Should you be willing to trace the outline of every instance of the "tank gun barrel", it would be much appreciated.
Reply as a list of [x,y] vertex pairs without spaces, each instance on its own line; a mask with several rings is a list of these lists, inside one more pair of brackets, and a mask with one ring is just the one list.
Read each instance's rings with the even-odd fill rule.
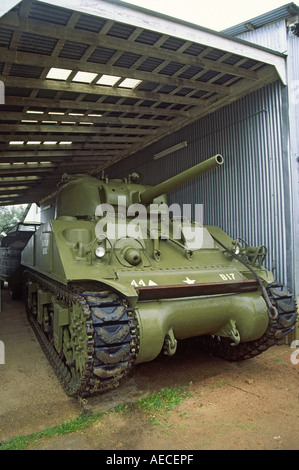
[[165,193],[166,193],[180,185],[218,166],[223,164],[224,160],[220,154],[216,154],[216,155],[186,170],[155,186],[140,193],[140,202],[145,205],[149,204],[157,197]]

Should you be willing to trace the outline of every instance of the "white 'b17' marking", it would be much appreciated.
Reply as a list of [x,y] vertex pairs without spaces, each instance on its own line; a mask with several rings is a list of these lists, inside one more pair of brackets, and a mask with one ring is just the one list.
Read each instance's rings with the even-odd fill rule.
[[234,273],[229,273],[231,274],[219,274],[219,275],[222,279],[223,280],[225,281],[230,280],[235,280],[235,276]]

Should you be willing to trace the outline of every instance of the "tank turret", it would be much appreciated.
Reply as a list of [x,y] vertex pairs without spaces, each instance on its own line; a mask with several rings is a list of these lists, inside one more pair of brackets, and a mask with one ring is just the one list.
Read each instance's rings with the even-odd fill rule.
[[140,203],[147,205],[153,202],[159,203],[166,202],[165,197],[160,198],[166,193],[192,179],[218,166],[223,164],[224,160],[222,156],[218,154],[190,168],[155,186],[151,187],[135,183],[138,179],[135,174],[129,176],[129,181],[120,179],[109,179],[104,177],[100,180],[92,176],[86,175],[71,176],[69,180],[65,175],[63,179],[64,184],[58,192],[56,202],[55,219],[62,216],[91,217],[95,215],[96,209],[100,204],[109,204],[115,206],[118,204],[118,198],[122,196],[126,198],[126,206],[136,203]]

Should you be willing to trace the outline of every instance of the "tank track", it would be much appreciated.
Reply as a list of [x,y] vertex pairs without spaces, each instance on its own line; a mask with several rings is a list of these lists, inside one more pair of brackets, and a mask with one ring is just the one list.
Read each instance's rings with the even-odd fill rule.
[[[43,350],[67,394],[73,397],[87,397],[106,392],[117,387],[121,379],[125,377],[133,364],[136,356],[136,331],[134,321],[134,312],[119,295],[111,291],[99,291],[99,287],[92,284],[65,286],[34,273],[26,271],[24,285],[27,315],[30,322]],[[70,328],[76,330],[73,336],[79,338],[79,333],[83,331],[85,339],[82,344],[78,338],[76,348],[79,352],[77,356],[77,368],[74,364],[68,365],[65,356],[57,351],[53,343],[53,338],[46,333],[37,320],[36,316],[28,306],[27,299],[27,284],[29,280],[38,284],[38,288],[43,289],[55,296],[56,300],[71,308],[76,307],[78,314]]]
[[272,346],[282,344],[284,338],[294,330],[298,314],[296,303],[291,293],[282,284],[274,283],[269,285],[266,289],[270,300],[272,304],[277,310],[277,319],[270,318],[267,330],[259,339],[249,342],[239,343],[237,346],[231,345],[231,341],[227,338],[221,338],[214,336],[205,336],[199,337],[200,347],[207,352],[212,354],[217,357],[230,361],[237,361],[251,358],[260,354]]

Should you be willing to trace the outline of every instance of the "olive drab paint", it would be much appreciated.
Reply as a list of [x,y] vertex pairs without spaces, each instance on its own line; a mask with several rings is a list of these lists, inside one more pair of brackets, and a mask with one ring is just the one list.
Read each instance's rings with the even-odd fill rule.
[[89,175],[65,176],[57,195],[55,218],[43,224],[31,238],[22,253],[22,264],[25,274],[26,303],[30,318],[50,355],[56,371],[67,384],[66,389],[70,395],[92,394],[115,387],[133,364],[152,360],[162,352],[174,356],[179,340],[195,336],[200,338],[202,346],[226,359],[242,359],[256,355],[279,341],[295,327],[296,307],[290,292],[275,283],[272,273],[262,267],[268,250],[264,247],[250,247],[242,239],[234,240],[219,227],[202,225],[200,221],[185,220],[184,214],[169,213],[165,193],[176,187],[213,169],[221,170],[224,160],[221,155],[217,155],[153,187],[137,183],[138,175],[133,174],[123,179],[96,178]]

